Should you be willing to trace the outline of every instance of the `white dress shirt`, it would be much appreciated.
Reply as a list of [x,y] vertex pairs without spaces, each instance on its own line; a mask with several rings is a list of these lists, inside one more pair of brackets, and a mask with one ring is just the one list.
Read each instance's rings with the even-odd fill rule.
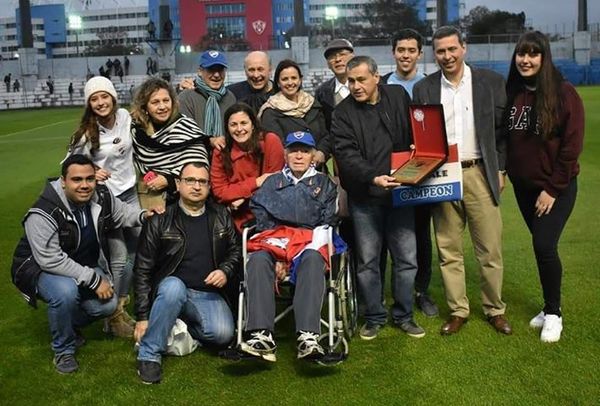
[[481,158],[481,153],[475,131],[473,108],[472,75],[471,69],[464,63],[463,76],[456,88],[442,73],[441,78],[441,101],[444,111],[447,136],[449,144],[455,143],[458,145],[459,159],[462,161]]

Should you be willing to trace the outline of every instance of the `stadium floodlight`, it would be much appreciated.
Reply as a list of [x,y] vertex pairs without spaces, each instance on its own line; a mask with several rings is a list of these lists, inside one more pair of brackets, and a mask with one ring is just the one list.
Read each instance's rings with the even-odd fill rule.
[[68,18],[69,28],[75,30],[80,30],[82,27],[82,17],[78,15],[69,15]]
[[338,7],[334,6],[328,6],[326,7],[325,8],[325,20],[330,20],[332,25],[332,37],[335,38],[335,21],[338,17],[339,15],[339,11]]
[[325,19],[328,20],[333,20],[337,19],[339,15],[339,11],[338,7],[334,6],[329,6],[325,7]]
[[79,32],[82,28],[82,17],[78,15],[69,15],[68,18],[69,29],[75,31],[76,41],[76,48],[77,54],[79,57],[79,37],[78,39]]

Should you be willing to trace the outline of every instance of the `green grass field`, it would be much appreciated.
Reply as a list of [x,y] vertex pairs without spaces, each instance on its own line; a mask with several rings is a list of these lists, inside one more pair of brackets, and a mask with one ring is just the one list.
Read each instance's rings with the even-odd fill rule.
[[[409,338],[392,327],[386,327],[375,341],[366,342],[356,339],[351,342],[349,359],[341,366],[326,368],[295,361],[295,340],[289,323],[278,329],[278,362],[272,366],[254,362],[232,363],[202,349],[184,358],[169,357],[164,360],[163,384],[148,387],[141,384],[135,372],[133,342],[106,337],[99,322],[83,330],[88,342],[78,353],[80,372],[64,377],[54,371],[45,307],[35,310],[27,306],[10,281],[11,254],[22,233],[21,218],[41,190],[45,178],[59,174],[59,162],[64,157],[67,142],[81,111],[76,109],[0,112],[0,226],[0,267],[4,275],[0,290],[0,404],[130,404],[362,404],[511,404],[526,405],[549,404],[600,404],[600,383],[597,370],[600,363],[600,330],[597,311],[600,304],[599,260],[597,203],[593,197],[600,188],[600,114],[600,88],[579,88],[587,113],[585,149],[581,159],[578,202],[562,238],[564,331],[562,341],[552,345],[540,343],[538,332],[528,328],[528,321],[542,306],[540,287],[528,234],[518,212],[510,185],[505,192],[503,204],[505,273],[504,298],[508,305],[507,314],[514,327],[514,336],[503,336],[494,332],[485,321],[481,311],[476,266],[468,241],[467,265],[472,312],[470,321],[459,335],[444,338],[439,334],[442,318],[427,319],[417,314],[417,320],[428,332],[422,340]],[[447,316],[439,272],[435,267],[431,290],[442,311],[441,318]]]

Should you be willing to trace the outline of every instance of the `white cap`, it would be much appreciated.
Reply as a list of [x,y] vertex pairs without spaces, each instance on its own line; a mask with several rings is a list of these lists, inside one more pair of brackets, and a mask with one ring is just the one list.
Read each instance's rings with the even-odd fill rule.
[[116,101],[118,100],[117,93],[113,84],[110,80],[103,76],[95,76],[87,81],[85,85],[84,91],[85,105],[87,105],[90,97],[97,92],[103,91],[111,95]]

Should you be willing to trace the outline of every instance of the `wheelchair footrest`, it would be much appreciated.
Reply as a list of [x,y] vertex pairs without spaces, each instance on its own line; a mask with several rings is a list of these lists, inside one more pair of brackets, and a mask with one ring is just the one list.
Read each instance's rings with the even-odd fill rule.
[[241,351],[236,348],[230,348],[223,350],[218,353],[219,357],[220,357],[227,360],[236,362],[245,359],[255,359],[256,357]]
[[315,361],[319,364],[325,366],[333,366],[339,364],[343,362],[347,359],[348,355],[346,353],[340,352],[339,353],[335,352],[329,352],[324,355]]

